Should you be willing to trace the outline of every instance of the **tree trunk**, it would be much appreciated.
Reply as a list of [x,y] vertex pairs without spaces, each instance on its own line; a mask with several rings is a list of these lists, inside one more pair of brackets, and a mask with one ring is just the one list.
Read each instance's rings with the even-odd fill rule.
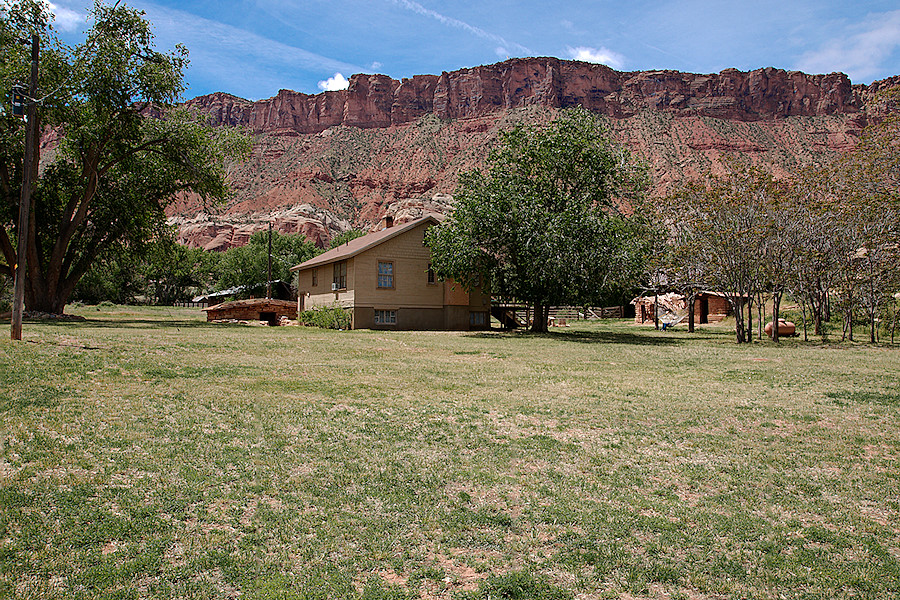
[[[743,310],[742,313],[742,319],[745,323],[743,330],[743,342],[748,343],[752,342],[753,318],[753,294],[747,294],[746,319],[743,318]],[[742,298],[739,298],[739,301],[743,307]]]
[[731,306],[735,319],[735,327],[736,341],[740,344],[745,342],[745,330],[744,307],[743,298],[740,296],[735,297],[728,296],[728,300]]
[[900,310],[892,311],[891,337],[891,344],[893,347],[898,314],[900,314]]
[[779,343],[779,328],[780,308],[780,304],[783,292],[774,289],[773,294],[773,318],[772,339],[775,343]]
[[25,309],[34,312],[42,312],[49,313],[53,315],[61,315],[66,308],[66,304],[69,300],[69,294],[63,290],[58,288],[54,290],[35,290],[29,281],[25,289]]
[[877,343],[876,332],[876,310],[870,310],[870,342],[873,344]]
[[546,333],[548,330],[547,326],[548,322],[549,306],[547,305],[535,303],[534,316],[532,323],[531,331],[537,333]]
[[801,302],[801,308],[803,321],[804,341],[808,341],[807,320],[806,301],[804,298]]
[[659,296],[657,291],[654,297],[654,317],[655,329],[659,331]]
[[26,291],[25,306],[28,311],[43,312],[53,314],[63,314],[65,306],[68,300],[68,294],[62,294],[59,290],[55,290],[53,293],[37,294],[36,295],[29,285]]
[[764,333],[764,297],[762,293],[757,295],[757,313],[758,319],[757,328],[758,332],[757,336],[758,340],[762,340]]
[[688,310],[688,333],[694,333],[695,329],[695,321],[694,306],[696,299],[696,294],[692,291],[688,296],[687,306]]

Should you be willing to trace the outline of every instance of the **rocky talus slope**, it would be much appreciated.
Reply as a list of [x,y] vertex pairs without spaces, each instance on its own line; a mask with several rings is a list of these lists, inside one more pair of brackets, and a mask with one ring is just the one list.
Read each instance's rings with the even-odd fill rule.
[[871,101],[879,90],[900,84],[900,76],[865,86],[853,85],[844,74],[812,75],[769,68],[746,72],[731,69],[708,75],[663,71],[621,73],[601,65],[548,58],[512,59],[497,64],[397,81],[383,75],[354,75],[347,90],[310,95],[282,90],[274,98],[252,102],[219,92],[187,102],[221,126],[242,126],[257,137],[251,159],[233,169],[234,196],[214,217],[190,197],[182,198],[170,208],[171,222],[178,226],[182,243],[218,250],[240,244],[272,219],[280,232],[302,233],[317,244],[326,244],[333,235],[350,227],[369,228],[385,214],[408,219],[425,210],[448,210],[459,173],[481,164],[501,130],[517,122],[548,122],[560,109],[581,105],[603,117],[614,136],[650,165],[656,194],[665,194],[681,181],[710,171],[721,172],[729,160],[758,165],[780,176],[796,173],[804,166],[821,163],[854,146],[859,133],[876,114]]

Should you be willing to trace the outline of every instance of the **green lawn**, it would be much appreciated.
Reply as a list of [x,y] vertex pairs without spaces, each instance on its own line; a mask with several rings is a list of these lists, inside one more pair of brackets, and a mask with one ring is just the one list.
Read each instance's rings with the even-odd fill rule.
[[377,332],[208,325],[198,310],[84,307],[82,323],[26,323],[24,342],[0,341],[0,597],[45,598],[736,598],[900,598],[900,348],[806,343],[794,339],[737,346],[729,329],[662,332],[617,321],[577,325],[542,336],[518,333]]

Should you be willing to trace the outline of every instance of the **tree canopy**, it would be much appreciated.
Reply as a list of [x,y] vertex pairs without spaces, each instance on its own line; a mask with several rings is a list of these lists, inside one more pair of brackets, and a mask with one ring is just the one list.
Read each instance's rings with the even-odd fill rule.
[[[664,225],[668,239],[666,258],[659,266],[666,273],[668,286],[684,293],[692,307],[694,293],[701,289],[717,290],[727,296],[734,312],[738,343],[752,341],[752,305],[757,306],[759,334],[762,338],[763,308],[771,299],[772,323],[778,322],[782,297],[789,293],[802,310],[804,335],[809,314],[816,333],[824,336],[834,308],[842,317],[842,337],[853,340],[853,324],[864,315],[871,342],[876,342],[878,321],[896,326],[900,271],[896,266],[900,257],[900,111],[900,88],[883,92],[871,106],[873,114],[880,114],[864,131],[857,146],[830,164],[802,171],[798,176],[779,181],[760,169],[734,164],[731,174],[688,184],[657,207],[657,221]],[[774,341],[778,341],[778,327],[772,327]]]
[[[252,235],[247,245],[231,248],[222,255],[217,267],[218,277],[217,283],[219,290],[240,286],[253,286],[266,283],[268,267],[268,231],[259,231]],[[291,282],[294,275],[289,269],[323,252],[302,235],[290,234],[283,235],[274,230],[272,234],[272,280]]]
[[645,224],[637,217],[625,217],[629,204],[641,198],[647,182],[644,169],[632,160],[627,150],[614,143],[598,119],[584,109],[567,110],[546,127],[521,125],[501,134],[499,146],[490,154],[485,171],[478,169],[462,174],[456,194],[457,203],[450,219],[428,231],[427,242],[433,251],[435,273],[469,288],[486,276],[494,293],[535,305],[534,331],[545,331],[547,324],[547,308],[552,305],[591,303],[621,286],[629,286],[642,272],[647,242]]
[[[33,206],[27,248],[26,308],[60,314],[77,283],[99,257],[117,252],[126,246],[138,246],[156,235],[166,235],[164,209],[178,193],[192,192],[208,203],[225,199],[228,161],[249,150],[249,142],[241,133],[225,128],[209,128],[175,104],[184,90],[183,71],[188,62],[187,51],[182,45],[167,53],[156,51],[151,26],[141,12],[118,3],[111,7],[96,1],[92,13],[93,23],[83,44],[68,49],[56,40],[42,2],[20,0],[9,3],[2,14],[3,43],[0,81],[4,90],[27,80],[29,57],[16,39],[34,33],[40,34],[42,51],[37,114],[36,137],[52,141],[45,152],[33,192]],[[22,182],[25,127],[5,103],[0,121],[0,245],[6,264],[0,264],[0,273],[12,273],[18,237],[16,226]],[[37,159],[32,167],[38,175]]]

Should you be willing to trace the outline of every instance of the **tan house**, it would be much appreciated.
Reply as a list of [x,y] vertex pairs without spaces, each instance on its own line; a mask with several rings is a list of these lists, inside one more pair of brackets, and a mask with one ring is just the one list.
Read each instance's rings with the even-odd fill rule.
[[319,307],[338,306],[351,311],[351,328],[438,330],[457,330],[486,329],[490,327],[490,295],[477,288],[468,293],[452,281],[443,282],[437,279],[431,267],[431,252],[424,242],[424,235],[429,227],[439,224],[437,216],[430,215],[395,227],[388,218],[384,229],[353,240],[292,268],[298,274],[298,311]]

